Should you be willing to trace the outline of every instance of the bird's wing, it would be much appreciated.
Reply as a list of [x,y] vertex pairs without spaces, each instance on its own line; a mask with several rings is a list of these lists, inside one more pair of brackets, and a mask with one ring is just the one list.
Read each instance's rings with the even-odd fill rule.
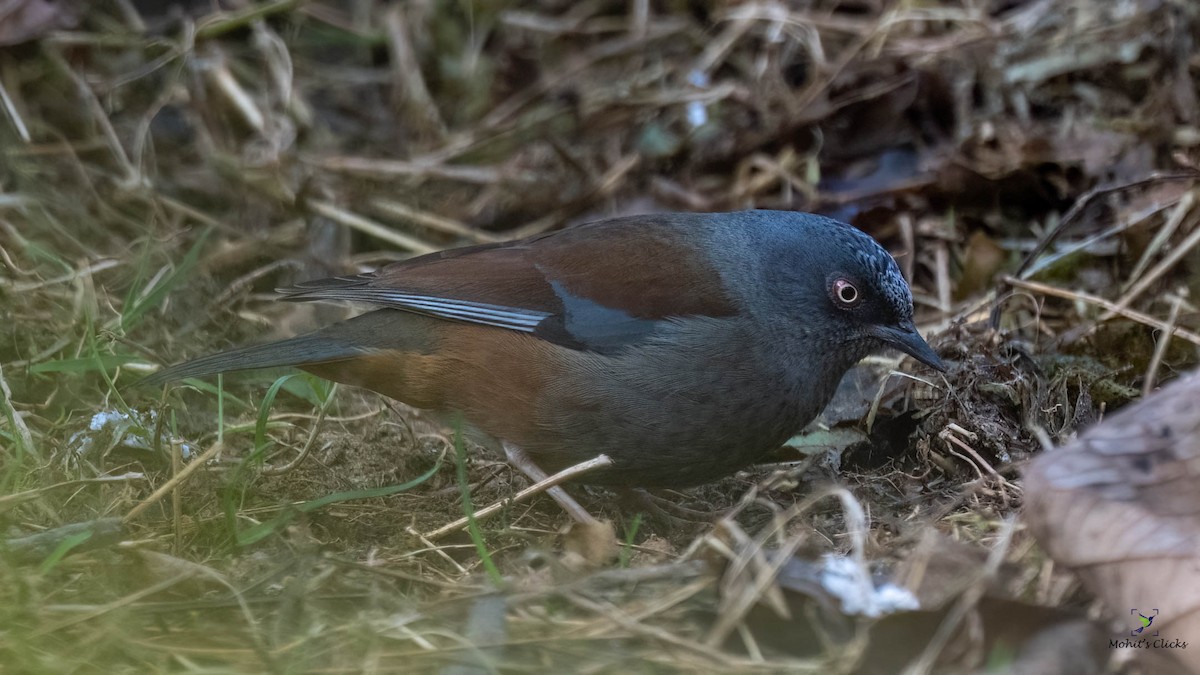
[[570,348],[604,352],[636,342],[653,331],[658,322],[674,317],[694,316],[725,317],[737,312],[718,274],[701,250],[689,227],[700,227],[698,220],[676,215],[626,218],[590,224],[516,241],[447,250],[388,265],[373,273],[306,282],[279,291],[289,300],[333,300],[362,302],[450,320],[498,327],[527,333]]

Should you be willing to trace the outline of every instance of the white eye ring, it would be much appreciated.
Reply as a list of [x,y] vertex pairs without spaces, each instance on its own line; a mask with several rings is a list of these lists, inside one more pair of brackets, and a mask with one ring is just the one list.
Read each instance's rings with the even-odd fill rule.
[[835,303],[844,308],[850,308],[858,304],[861,299],[861,295],[856,286],[848,280],[840,277],[833,282],[831,292]]

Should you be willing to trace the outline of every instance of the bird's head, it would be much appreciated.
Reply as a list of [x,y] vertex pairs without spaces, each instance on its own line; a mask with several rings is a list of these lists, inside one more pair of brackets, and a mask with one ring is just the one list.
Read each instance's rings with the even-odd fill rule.
[[825,343],[833,349],[845,344],[845,351],[855,359],[886,347],[895,348],[940,371],[945,371],[945,364],[920,335],[913,322],[913,302],[909,286],[892,256],[871,237],[847,224],[819,216],[796,214],[805,216],[791,244],[775,251],[766,270],[775,277],[778,296],[790,305],[796,326],[816,327]]

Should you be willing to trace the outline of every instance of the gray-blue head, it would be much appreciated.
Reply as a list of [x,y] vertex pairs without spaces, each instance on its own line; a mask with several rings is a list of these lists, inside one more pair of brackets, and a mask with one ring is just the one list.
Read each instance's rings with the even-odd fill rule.
[[885,346],[895,348],[938,370],[945,370],[944,364],[919,334],[913,323],[913,303],[910,289],[893,257],[870,236],[847,224],[826,217],[792,212],[754,212],[775,221],[773,227],[784,243],[771,251],[763,267],[778,300],[796,317],[798,325],[819,327],[820,341],[833,345],[846,345],[846,352],[854,360]]

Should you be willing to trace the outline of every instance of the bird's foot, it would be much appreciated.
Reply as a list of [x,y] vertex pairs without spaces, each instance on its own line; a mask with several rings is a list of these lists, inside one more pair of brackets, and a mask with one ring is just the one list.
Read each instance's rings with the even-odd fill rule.
[[651,493],[647,490],[638,488],[622,490],[620,492],[623,505],[630,509],[644,513],[650,518],[663,525],[669,526],[692,525],[699,523],[710,523],[720,512],[699,510],[683,507],[671,500]]

